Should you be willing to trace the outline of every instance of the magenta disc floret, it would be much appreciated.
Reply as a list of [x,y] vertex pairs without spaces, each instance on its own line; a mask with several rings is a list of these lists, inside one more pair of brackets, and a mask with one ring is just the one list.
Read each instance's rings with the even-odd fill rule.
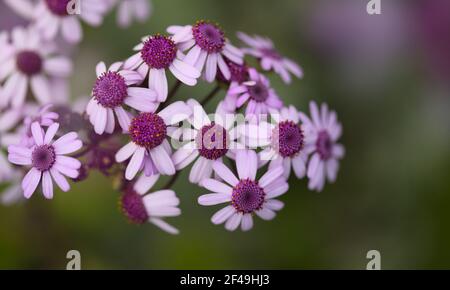
[[206,125],[202,127],[196,138],[196,144],[200,155],[210,160],[216,160],[224,156],[228,152],[229,138],[227,131],[221,126],[213,122],[209,125]]
[[149,38],[144,42],[144,46],[141,50],[141,57],[143,60],[149,67],[157,69],[166,69],[172,64],[176,57],[177,53],[177,48],[173,40],[169,37],[158,34]]
[[51,169],[55,163],[56,161],[56,155],[54,147],[51,145],[42,145],[34,148],[32,152],[32,163],[33,167],[43,172],[43,171],[47,171]]
[[37,74],[41,72],[42,71],[43,63],[42,57],[37,53],[33,51],[27,50],[25,51],[19,52],[16,57],[16,64],[18,69],[24,74],[28,76],[32,76]]
[[278,124],[278,126],[273,129],[272,138],[273,146],[279,153],[283,157],[293,157],[299,153],[303,149],[304,145],[304,135],[301,127],[297,124],[291,121],[283,121]]
[[128,87],[127,88],[126,82],[123,76],[116,72],[108,71],[101,75],[96,81],[93,91],[93,95],[96,101],[101,105],[106,108],[114,108],[122,105],[125,99],[128,95],[127,91]]
[[214,24],[208,21],[199,21],[193,26],[192,30],[195,41],[198,46],[209,53],[218,53],[222,51],[225,45],[225,40],[224,33],[220,27],[216,24]]
[[165,139],[167,135],[167,127],[164,121],[161,117],[156,114],[152,113],[141,113],[141,114],[132,119],[129,131],[130,136],[133,142],[138,145],[147,149],[152,149],[162,144]]
[[247,213],[252,213],[257,210],[261,209],[264,203],[266,195],[264,191],[257,182],[249,179],[244,179],[239,182],[233,189],[232,194],[232,204],[238,212]]

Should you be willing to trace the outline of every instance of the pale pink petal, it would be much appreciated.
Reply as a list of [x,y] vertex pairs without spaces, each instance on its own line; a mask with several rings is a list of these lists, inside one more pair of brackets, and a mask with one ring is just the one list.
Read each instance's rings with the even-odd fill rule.
[[38,122],[34,122],[31,126],[31,130],[33,138],[36,144],[37,145],[39,146],[44,144],[44,136],[43,131],[41,127]]
[[66,192],[70,190],[70,186],[65,177],[57,170],[53,168],[50,171],[51,174],[55,182],[62,191]]
[[239,226],[241,222],[243,214],[241,213],[236,213],[230,217],[227,221],[225,225],[225,228],[230,231],[232,231],[236,230]]
[[211,82],[213,82],[215,79],[217,71],[217,65],[218,57],[217,53],[211,53],[213,54],[209,54],[206,62],[206,66],[205,77],[206,81]]
[[256,210],[256,214],[262,219],[267,220],[272,220],[276,216],[275,212],[268,208],[264,207],[263,208],[257,211]]
[[130,158],[138,148],[138,147],[135,143],[131,142],[128,143],[128,144],[123,147],[117,152],[115,157],[117,162],[121,163]]
[[125,176],[126,180],[131,180],[135,177],[139,170],[142,166],[144,158],[145,152],[145,148],[139,147],[134,153],[126,169]]
[[44,142],[45,144],[49,144],[53,139],[57,132],[59,128],[59,124],[57,123],[53,123],[47,130],[46,134],[45,135]]
[[228,206],[220,210],[213,215],[211,219],[212,223],[217,225],[218,224],[222,224],[236,212],[235,208],[231,205]]
[[225,181],[229,184],[234,187],[235,186],[239,183],[239,181],[236,177],[227,166],[226,166],[221,162],[214,162],[213,167],[213,168],[217,175],[218,175]]
[[214,193],[210,194],[207,194],[203,195],[198,198],[198,203],[201,205],[206,206],[210,206],[219,204],[232,201],[231,200],[231,196],[230,194],[218,193]]
[[203,187],[211,191],[212,192],[227,194],[230,196],[231,196],[232,192],[233,189],[229,186],[221,182],[214,179],[208,179],[201,180],[200,185]]
[[47,172],[43,172],[42,183],[43,195],[44,193],[45,198],[50,199],[54,198],[53,197],[53,184],[51,176],[49,171],[45,171]]
[[172,175],[176,173],[175,167],[172,160],[167,152],[165,151],[163,146],[159,146],[150,150],[150,154],[154,163],[155,166],[161,174],[166,175]]
[[162,219],[156,218],[150,218],[149,222],[152,223],[160,228],[170,234],[175,234],[173,235],[179,234],[179,233],[178,229],[177,229],[164,221]]
[[27,174],[24,178],[22,183],[22,187],[24,190],[24,197],[28,199],[30,198],[35,191],[41,179],[41,172],[35,168],[32,168]]
[[241,227],[242,230],[245,231],[249,231],[253,226],[253,219],[251,214],[244,214],[242,218]]

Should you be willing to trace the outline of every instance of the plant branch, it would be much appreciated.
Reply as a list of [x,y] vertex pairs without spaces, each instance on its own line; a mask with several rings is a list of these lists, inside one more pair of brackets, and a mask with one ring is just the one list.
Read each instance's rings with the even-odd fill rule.
[[203,106],[205,106],[209,101],[213,99],[213,98],[220,90],[221,89],[220,84],[217,84],[215,88],[205,97],[204,97],[200,103]]

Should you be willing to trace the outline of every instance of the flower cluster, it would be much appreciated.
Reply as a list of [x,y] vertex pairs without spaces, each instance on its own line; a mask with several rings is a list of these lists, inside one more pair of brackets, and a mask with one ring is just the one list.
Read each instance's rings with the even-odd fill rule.
[[[34,12],[29,15],[33,25],[0,34],[0,146],[7,149],[7,157],[0,149],[0,182],[7,181],[12,184],[1,198],[4,203],[11,203],[24,197],[28,199],[39,189],[48,200],[54,197],[54,184],[63,191],[71,189],[68,181],[83,182],[94,169],[113,179],[114,188],[120,192],[120,208],[130,222],[140,224],[149,222],[169,233],[176,234],[178,230],[166,222],[165,218],[181,215],[179,198],[171,188],[182,170],[191,165],[188,181],[202,188],[203,194],[198,197],[198,204],[205,206],[227,204],[211,217],[212,224],[223,224],[230,232],[240,227],[244,232],[252,229],[254,215],[269,221],[285,206],[279,198],[289,190],[289,178],[307,178],[309,190],[322,191],[326,182],[335,182],[344,147],[337,143],[343,131],[336,114],[324,104],[310,103],[309,113],[300,111],[294,106],[285,104],[269,80],[266,72],[275,72],[287,84],[292,81],[292,75],[301,78],[303,71],[296,63],[277,52],[269,39],[240,32],[236,34],[246,47],[234,46],[221,27],[214,22],[202,20],[190,25],[168,27],[166,32],[144,36],[127,58],[108,65],[101,61],[95,66],[96,80],[92,81],[91,96],[81,111],[72,110],[68,102],[54,99],[58,86],[53,87],[54,80],[68,79],[72,72],[71,61],[52,40],[60,33],[67,42],[75,43],[81,41],[80,19],[91,25],[99,25],[102,17],[114,5],[118,5],[119,24],[129,26],[132,17],[142,20],[148,16],[150,6],[148,1],[81,0],[81,14],[76,13],[78,7],[68,7],[68,1],[38,0]],[[176,99],[178,90],[182,85],[195,86],[204,83],[215,83],[213,90],[203,98]],[[224,99],[217,99],[216,111],[209,115],[204,106],[218,96],[224,90]],[[14,5],[22,10],[31,3],[22,0]],[[164,186],[155,186],[164,179],[169,180]]]

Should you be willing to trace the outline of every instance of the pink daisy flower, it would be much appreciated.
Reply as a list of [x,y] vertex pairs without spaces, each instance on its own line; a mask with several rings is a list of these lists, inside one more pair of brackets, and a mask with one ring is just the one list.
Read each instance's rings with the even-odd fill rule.
[[304,125],[305,133],[305,152],[312,155],[307,167],[307,175],[309,179],[309,189],[319,191],[323,189],[326,181],[335,182],[339,168],[339,160],[343,158],[345,150],[341,144],[337,144],[337,141],[340,137],[342,133],[342,125],[338,122],[336,112],[329,110],[326,104],[321,105],[320,111],[315,102],[310,102],[311,119],[301,112],[300,117]]
[[27,20],[31,20],[33,18],[34,6],[34,2],[29,0],[4,0],[3,2],[7,5],[18,15],[23,18]]
[[175,134],[171,136],[175,138],[180,136],[184,142],[187,142],[173,154],[172,159],[175,166],[176,170],[181,170],[196,160],[191,170],[189,177],[190,182],[195,184],[199,183],[206,178],[210,178],[213,171],[213,164],[217,162],[222,162],[223,157],[230,154],[229,150],[234,150],[238,148],[245,148],[237,140],[239,137],[238,131],[234,126],[235,118],[227,118],[223,115],[217,113],[210,118],[199,103],[195,99],[191,99],[186,102],[192,110],[193,114],[188,120],[194,128],[178,128],[178,135]]
[[181,82],[189,86],[195,86],[200,75],[199,71],[192,65],[188,64],[183,58],[183,54],[178,50],[177,41],[169,37],[158,34],[150,37],[143,38],[143,42],[136,46],[134,50],[139,52],[129,58],[125,63],[124,67],[133,70],[137,69],[143,76],[149,75],[149,88],[155,90],[158,94],[158,101],[163,102],[167,99],[168,91],[168,83],[166,73],[167,69]]
[[132,223],[141,224],[148,222],[153,224],[165,231],[171,234],[179,234],[178,230],[164,221],[164,217],[173,217],[181,215],[181,211],[178,207],[180,202],[174,191],[170,190],[161,190],[153,192],[149,192],[159,178],[159,175],[153,175],[148,177],[144,175],[138,179],[133,188],[127,188],[121,199],[120,205],[123,212]]
[[175,167],[171,158],[171,148],[167,138],[168,134],[176,128],[172,126],[188,118],[191,114],[191,110],[184,102],[178,101],[165,108],[158,113],[151,112],[145,113],[141,113],[132,119],[128,132],[131,141],[117,152],[116,157],[116,161],[120,163],[125,161],[131,158],[126,168],[125,177],[128,180],[132,180],[139,171],[143,169],[146,177],[154,174],[171,175],[175,174]]
[[185,26],[170,26],[167,30],[179,44],[180,49],[184,51],[189,50],[184,61],[196,67],[200,72],[204,70],[204,76],[207,82],[214,82],[218,69],[226,79],[229,80],[231,76],[230,69],[225,61],[224,57],[238,64],[243,64],[243,59],[244,55],[241,50],[233,46],[225,36],[223,31],[218,25],[208,21],[199,21],[193,26],[189,25]]
[[[75,2],[72,0],[40,0],[36,6],[34,16],[37,29],[42,33],[45,39],[52,40],[60,33],[65,40],[70,43],[77,43],[81,41],[83,34],[82,28],[80,23],[80,19],[92,26],[98,26],[102,24],[104,15],[107,11],[109,7],[108,0],[78,0],[79,6],[72,6]],[[79,11],[75,10],[78,8],[79,7]]]
[[244,82],[240,85],[236,85],[228,90],[226,103],[235,100],[236,107],[239,108],[246,104],[245,115],[249,118],[258,117],[263,114],[268,114],[270,109],[280,109],[283,105],[282,101],[278,97],[273,88],[271,88],[269,80],[263,75],[259,73],[253,68],[249,69],[249,81]]
[[238,95],[236,94],[229,94],[230,91],[241,85],[245,82],[249,81],[249,67],[245,63],[239,64],[234,63],[227,59],[225,59],[225,63],[226,62],[230,70],[231,75],[229,80],[226,80],[224,76],[219,72],[217,80],[230,84],[226,95],[223,101],[223,107],[226,111],[230,112],[234,112],[237,110],[236,103]]
[[96,133],[100,135],[104,133],[112,133],[115,129],[115,118],[117,117],[118,122],[123,131],[127,131],[130,125],[131,119],[130,114],[125,111],[124,104],[142,112],[151,112],[155,111],[159,103],[156,102],[157,96],[153,90],[145,88],[131,87],[131,86],[139,83],[143,80],[140,74],[134,71],[121,69],[122,63],[115,63],[107,70],[104,62],[100,62],[96,68],[97,79],[92,92],[92,97],[87,106],[86,111],[90,121],[93,126]]
[[20,143],[22,145],[30,147],[34,145],[34,139],[32,133],[31,127],[33,123],[37,122],[42,127],[48,127],[55,123],[58,119],[59,115],[51,110],[53,106],[51,103],[40,108],[36,107],[38,106],[30,105],[25,107],[26,116],[24,120],[23,134]]
[[41,104],[45,104],[51,101],[51,86],[50,79],[55,78],[66,78],[72,73],[72,63],[70,59],[66,57],[54,55],[54,47],[43,43],[40,38],[38,33],[33,29],[15,28],[12,33],[12,40],[11,49],[0,52],[0,81],[5,80],[4,88],[0,100],[0,108],[10,104],[14,107],[19,107],[24,104],[29,86],[33,95]]
[[306,171],[306,163],[309,155],[304,151],[305,143],[305,137],[304,132],[300,123],[300,118],[299,113],[294,106],[283,107],[279,112],[271,114],[274,123],[261,122],[260,125],[248,124],[243,127],[243,133],[248,139],[250,146],[260,147],[265,148],[259,153],[260,159],[260,166],[264,165],[270,160],[269,169],[281,166],[284,168],[284,176],[287,180],[290,175],[292,166],[297,178],[304,178]]
[[31,127],[33,137],[35,145],[30,148],[23,146],[9,146],[8,151],[8,160],[12,163],[17,165],[32,166],[22,181],[22,188],[26,199],[30,198],[42,180],[42,188],[44,196],[48,199],[53,198],[53,181],[64,191],[66,192],[71,188],[65,177],[76,178],[79,174],[78,170],[82,164],[77,159],[65,156],[78,150],[82,147],[82,142],[78,138],[77,133],[72,132],[65,135],[53,142],[53,140],[59,128],[59,124],[55,123],[48,128],[45,133],[38,122],[34,122]]
[[152,9],[151,1],[147,0],[112,0],[112,5],[118,5],[117,12],[117,22],[120,27],[125,28],[130,26],[134,19],[140,22],[145,22],[150,16]]
[[205,179],[201,184],[204,188],[209,189],[211,193],[200,196],[198,200],[199,204],[206,206],[210,206],[225,203],[229,204],[214,214],[211,220],[214,224],[221,224],[225,222],[225,228],[232,232],[240,226],[243,231],[249,231],[253,226],[253,215],[255,214],[265,220],[270,220],[274,218],[276,214],[275,212],[281,210],[285,204],[275,198],[287,192],[289,186],[283,176],[283,169],[281,166],[268,170],[262,177],[258,179],[256,177],[258,165],[258,158],[256,152],[247,150],[240,150],[237,154],[236,163],[238,174],[238,178],[222,163],[215,163],[213,166],[215,173],[227,183],[214,179]]
[[242,51],[247,54],[251,55],[259,59],[262,68],[267,71],[273,70],[281,77],[284,82],[289,84],[291,82],[291,78],[290,74],[294,75],[298,78],[303,78],[303,72],[299,65],[291,60],[280,55],[275,48],[273,43],[270,39],[257,36],[252,37],[242,32],[238,32],[237,35],[243,42],[247,44],[251,48],[243,48]]

